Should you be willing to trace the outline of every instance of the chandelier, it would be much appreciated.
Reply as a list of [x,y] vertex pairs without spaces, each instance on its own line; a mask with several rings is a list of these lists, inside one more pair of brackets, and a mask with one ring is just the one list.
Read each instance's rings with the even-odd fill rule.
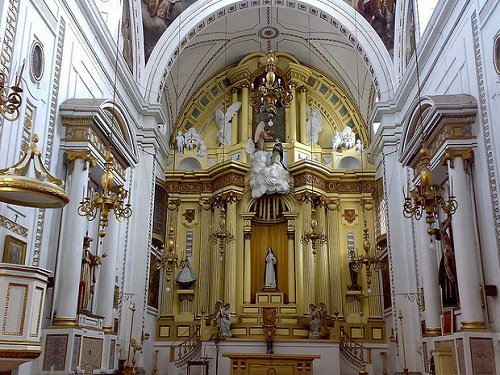
[[266,53],[266,60],[265,77],[262,78],[257,87],[252,82],[251,87],[251,92],[250,105],[255,108],[258,112],[267,113],[271,119],[276,114],[278,106],[288,107],[293,99],[291,83],[286,88],[282,79],[280,78],[276,78],[276,62],[277,60],[276,53],[269,48]]
[[0,113],[5,119],[9,121],[13,121],[17,120],[20,114],[19,109],[22,103],[22,99],[21,94],[23,90],[21,89],[20,84],[22,70],[21,68],[21,73],[17,76],[15,84],[9,88],[10,87],[6,87],[7,83],[6,81],[7,79],[6,75],[2,72],[0,72]]
[[310,222],[311,230],[309,231],[305,231],[302,235],[300,241],[303,245],[307,245],[311,241],[312,251],[313,255],[316,255],[317,251],[317,246],[325,244],[327,240],[327,235],[323,234],[321,230],[318,230],[318,223],[316,217],[316,209],[314,206],[311,210],[311,218]]
[[[105,158],[104,169],[104,173],[101,179],[101,183],[103,190],[102,196],[98,192],[94,192],[93,196],[83,198],[78,209],[79,216],[86,216],[89,221],[94,220],[97,216],[99,210],[100,214],[99,224],[100,228],[99,235],[102,239],[106,234],[105,229],[108,225],[108,219],[109,211],[113,209],[116,219],[121,222],[130,217],[132,213],[130,202],[129,192],[121,186],[114,186],[114,181],[113,172],[114,168],[113,163],[113,155],[109,149]],[[125,205],[124,202],[128,196],[129,199]]]
[[219,224],[219,228],[214,233],[210,234],[209,239],[212,243],[216,244],[219,243],[220,259],[221,260],[223,259],[223,255],[226,244],[235,242],[235,237],[232,233],[227,230],[226,225],[226,212],[224,207],[222,207],[220,214]]
[[412,190],[408,192],[409,196],[403,191],[404,198],[403,211],[403,215],[408,218],[415,217],[418,221],[423,215],[425,210],[426,222],[429,226],[428,231],[429,235],[434,233],[433,225],[438,218],[441,210],[448,215],[453,215],[459,206],[453,194],[452,187],[448,190],[448,197],[446,200],[442,187],[438,185],[432,185],[432,172],[429,167],[430,160],[428,150],[423,147],[420,151],[421,162],[420,163],[421,169],[419,174],[421,183]]
[[366,219],[364,220],[363,237],[363,249],[365,254],[354,257],[350,257],[349,261],[350,265],[355,272],[359,273],[363,267],[366,269],[367,287],[368,293],[371,293],[371,278],[373,271],[377,272],[385,269],[385,263],[378,258],[377,254],[373,255],[371,253],[371,243],[370,243]]
[[162,269],[165,271],[167,284],[171,279],[172,274],[176,268],[179,269],[183,268],[188,262],[187,257],[183,257],[179,258],[176,252],[174,238],[173,220],[171,217],[168,235],[167,237],[166,248],[163,248],[160,259],[155,261],[154,268],[157,270]]

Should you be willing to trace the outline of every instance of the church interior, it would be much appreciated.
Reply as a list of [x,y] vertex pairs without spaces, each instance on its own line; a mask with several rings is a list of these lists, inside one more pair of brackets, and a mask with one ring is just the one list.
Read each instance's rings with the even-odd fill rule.
[[4,317],[0,337],[0,375],[117,374],[180,375],[380,375],[391,374],[492,375],[500,374],[500,209],[498,183],[500,164],[500,3],[494,0],[7,0],[0,2],[0,305]]

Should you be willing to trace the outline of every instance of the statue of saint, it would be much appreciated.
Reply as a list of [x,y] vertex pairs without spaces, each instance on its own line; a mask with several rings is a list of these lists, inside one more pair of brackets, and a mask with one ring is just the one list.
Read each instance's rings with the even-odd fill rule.
[[230,327],[231,323],[230,318],[230,303],[226,303],[224,306],[222,300],[217,300],[215,308],[216,312],[215,319],[217,323],[218,327],[218,332],[220,337],[231,337],[231,332]]
[[320,338],[320,332],[322,324],[321,317],[321,311],[313,304],[309,304],[309,317],[310,323],[309,334],[309,338]]
[[96,282],[96,268],[102,264],[102,259],[108,255],[104,253],[102,256],[94,255],[90,250],[90,246],[93,238],[86,236],[84,238],[81,270],[79,290],[78,311],[87,311],[91,313],[93,296]]
[[176,141],[178,153],[183,153],[184,151],[185,142],[185,138],[182,132],[183,131],[178,131],[176,138]]
[[276,278],[276,264],[277,260],[275,256],[271,247],[269,247],[267,254],[265,258],[265,262],[264,285],[264,289],[276,289],[277,285]]

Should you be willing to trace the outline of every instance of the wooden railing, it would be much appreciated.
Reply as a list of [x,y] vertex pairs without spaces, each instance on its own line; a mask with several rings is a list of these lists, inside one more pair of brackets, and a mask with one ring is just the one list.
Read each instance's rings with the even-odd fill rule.
[[188,328],[188,336],[185,340],[178,344],[170,346],[170,361],[175,363],[176,368],[180,368],[186,365],[188,361],[196,357],[200,354],[201,348],[201,342],[200,325],[196,324]]
[[346,360],[355,367],[359,369],[365,365],[363,350],[363,346],[355,341],[345,332],[344,327],[340,327],[340,349],[341,353]]

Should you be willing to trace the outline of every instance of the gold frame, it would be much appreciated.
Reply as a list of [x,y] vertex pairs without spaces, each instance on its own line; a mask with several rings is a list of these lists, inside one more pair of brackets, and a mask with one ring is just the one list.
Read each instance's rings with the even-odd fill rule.
[[[5,235],[5,241],[4,250],[2,262],[21,265],[25,265],[26,259],[27,243],[15,237],[10,235]],[[18,257],[12,259],[11,256],[15,250],[20,251],[19,260],[15,259]]]

